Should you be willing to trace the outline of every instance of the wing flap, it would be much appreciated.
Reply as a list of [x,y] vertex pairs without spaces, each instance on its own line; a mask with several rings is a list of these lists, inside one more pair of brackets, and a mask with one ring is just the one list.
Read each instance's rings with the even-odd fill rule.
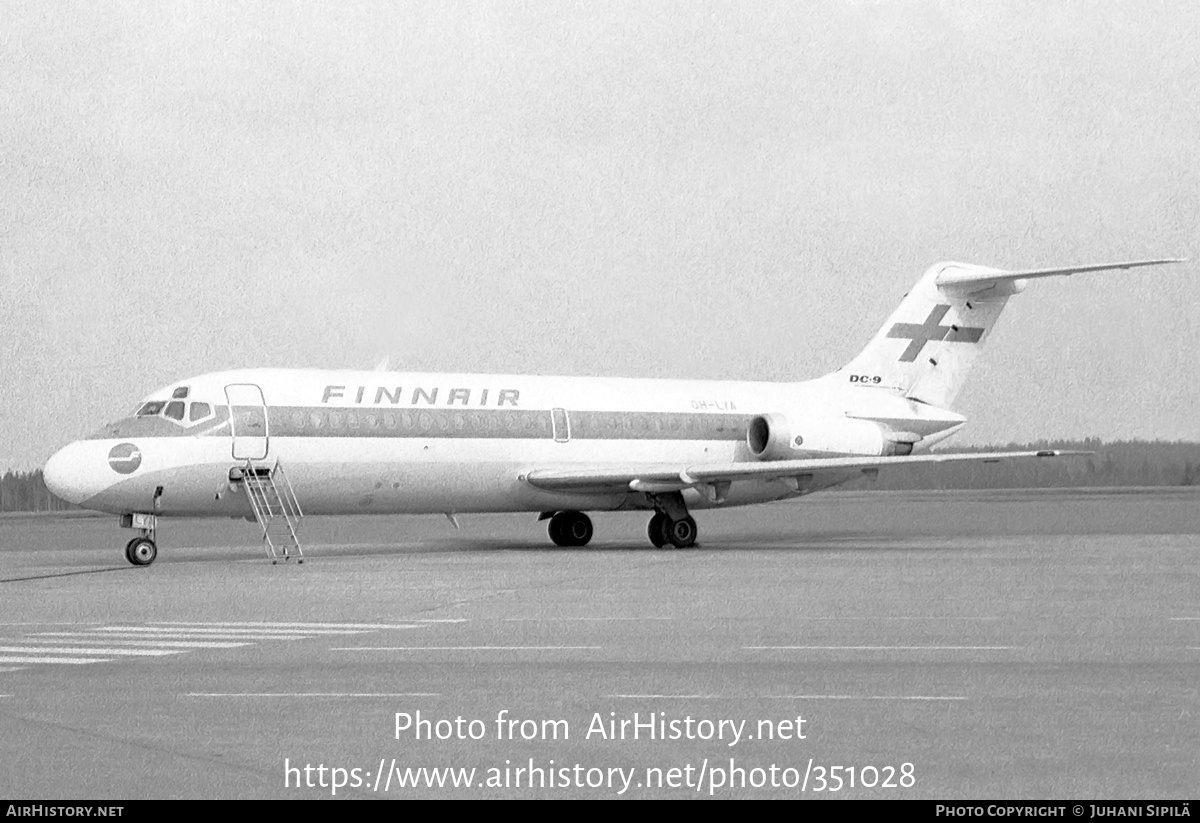
[[648,464],[598,469],[540,469],[529,472],[525,478],[530,485],[548,491],[575,492],[627,492],[634,491],[657,492],[672,491],[709,484],[751,479],[770,480],[859,471],[870,472],[881,468],[961,462],[998,462],[1006,460],[1085,456],[1093,453],[1084,451],[1042,450],[1018,452],[946,453],[884,457],[845,457],[677,466]]

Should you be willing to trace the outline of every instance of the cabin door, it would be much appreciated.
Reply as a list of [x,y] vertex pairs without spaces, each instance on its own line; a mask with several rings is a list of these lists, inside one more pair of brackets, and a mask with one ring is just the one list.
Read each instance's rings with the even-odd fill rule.
[[225,391],[229,405],[232,443],[232,457],[237,460],[261,460],[267,457],[269,445],[267,412],[263,393],[260,387],[254,384],[232,384],[226,386]]

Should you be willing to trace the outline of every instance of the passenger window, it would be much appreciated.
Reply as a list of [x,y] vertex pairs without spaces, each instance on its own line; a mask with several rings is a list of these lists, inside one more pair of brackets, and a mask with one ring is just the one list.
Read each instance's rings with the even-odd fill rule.
[[152,401],[144,404],[137,413],[137,417],[155,416],[162,410],[165,404],[163,401]]
[[163,413],[165,417],[178,421],[182,421],[184,417],[184,403],[178,400],[174,400],[167,404]]
[[195,402],[191,404],[189,419],[192,423],[210,416],[211,412],[211,408],[209,404],[201,402]]

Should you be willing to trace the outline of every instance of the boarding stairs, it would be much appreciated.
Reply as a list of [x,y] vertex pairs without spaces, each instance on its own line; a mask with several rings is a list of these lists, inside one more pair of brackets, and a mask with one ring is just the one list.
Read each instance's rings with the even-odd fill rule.
[[252,460],[247,460],[243,468],[243,484],[252,506],[256,519],[262,530],[263,539],[268,558],[275,564],[281,559],[285,561],[295,558],[302,564],[304,555],[296,533],[304,514],[280,461],[276,461],[273,467],[256,466]]

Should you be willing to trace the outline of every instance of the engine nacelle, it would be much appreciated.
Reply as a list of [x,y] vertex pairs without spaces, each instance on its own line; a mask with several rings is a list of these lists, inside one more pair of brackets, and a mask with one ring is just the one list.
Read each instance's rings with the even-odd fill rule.
[[747,443],[752,454],[760,460],[775,460],[841,456],[887,456],[912,454],[914,436],[893,433],[874,422],[847,418],[790,418],[782,414],[769,413],[752,418],[747,433]]

